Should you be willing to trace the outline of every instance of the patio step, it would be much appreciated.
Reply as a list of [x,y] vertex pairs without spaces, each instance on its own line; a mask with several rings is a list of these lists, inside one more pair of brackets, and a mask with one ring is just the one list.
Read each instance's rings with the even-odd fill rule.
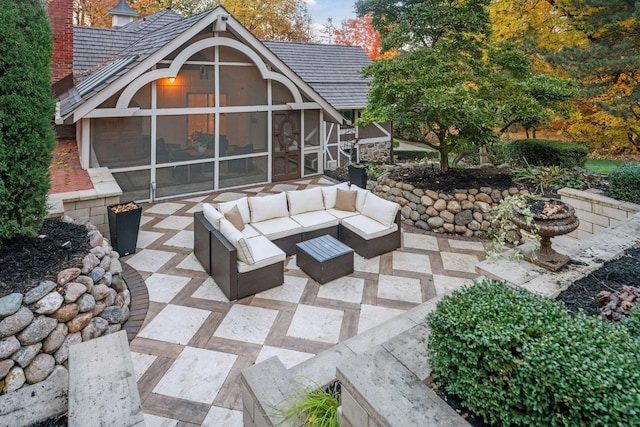
[[71,346],[69,357],[69,427],[94,425],[117,426],[141,426],[145,425],[130,352],[126,332],[119,332]]

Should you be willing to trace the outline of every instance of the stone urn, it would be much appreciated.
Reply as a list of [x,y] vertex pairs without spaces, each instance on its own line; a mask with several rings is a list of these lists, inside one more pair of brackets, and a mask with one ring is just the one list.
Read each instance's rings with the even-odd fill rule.
[[[567,234],[578,228],[579,220],[575,214],[575,208],[559,200],[543,198],[538,200],[529,200],[526,205],[514,206],[510,220],[521,229],[535,233],[541,237],[539,250],[529,255],[525,255],[525,259],[530,262],[552,271],[556,271],[568,262],[569,257],[555,251],[551,245],[551,237]],[[528,217],[532,218],[531,222],[526,221]]]

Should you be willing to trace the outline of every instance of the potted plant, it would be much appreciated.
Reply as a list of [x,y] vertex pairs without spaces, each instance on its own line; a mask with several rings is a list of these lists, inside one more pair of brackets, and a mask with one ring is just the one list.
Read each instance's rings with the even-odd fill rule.
[[209,146],[214,144],[214,135],[208,133],[197,131],[195,131],[191,134],[190,139],[191,143],[194,147],[199,153],[203,153],[207,150]]
[[120,203],[108,206],[107,209],[110,237],[113,249],[122,256],[124,256],[135,253],[142,210],[140,206],[133,202],[128,202],[124,203]]
[[366,189],[368,176],[367,171],[367,165],[359,163],[350,163],[348,167],[349,180],[351,184],[354,184],[361,188]]

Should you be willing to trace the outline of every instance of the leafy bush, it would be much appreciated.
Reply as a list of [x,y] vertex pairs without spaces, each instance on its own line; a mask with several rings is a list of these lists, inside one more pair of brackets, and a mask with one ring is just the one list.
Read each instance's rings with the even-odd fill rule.
[[640,421],[640,355],[636,350],[640,342],[623,324],[609,322],[580,313],[570,318],[562,303],[532,294],[520,288],[512,288],[503,283],[484,281],[469,288],[458,291],[443,299],[427,319],[431,332],[428,344],[430,366],[437,384],[447,392],[459,396],[463,404],[490,423],[500,425],[638,425]]
[[340,383],[336,381],[323,389],[316,385],[313,385],[313,389],[305,392],[301,399],[296,402],[284,413],[281,422],[277,425],[297,425],[313,427],[340,427],[337,417],[337,410],[341,403],[341,387]]
[[0,243],[19,235],[35,236],[47,212],[46,198],[49,187],[48,169],[50,165],[55,139],[51,123],[55,110],[55,104],[52,94],[49,66],[52,50],[52,34],[40,0],[28,0],[22,1],[0,0],[0,7],[0,97]]
[[640,204],[640,163],[627,163],[613,170],[609,175],[609,181],[610,185],[609,192],[611,196],[616,199]]
[[572,168],[577,166],[582,167],[585,163],[588,150],[585,146],[560,141],[536,139],[521,139],[505,144],[504,149],[507,156],[513,165],[526,166],[558,166],[568,168]]
[[512,170],[512,175],[513,181],[535,187],[537,192],[544,194],[546,190],[557,190],[565,187],[583,190],[601,182],[601,177],[596,174],[580,168],[567,169],[556,166],[532,166],[524,168]]

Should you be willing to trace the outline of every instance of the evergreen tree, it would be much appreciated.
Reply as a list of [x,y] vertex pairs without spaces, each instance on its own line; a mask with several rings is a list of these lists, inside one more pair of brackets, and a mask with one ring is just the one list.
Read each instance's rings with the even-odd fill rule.
[[52,36],[46,13],[40,0],[0,0],[0,237],[0,243],[19,235],[35,236],[47,212],[46,198],[50,185],[48,170],[51,162],[55,138],[51,122],[55,111],[55,102],[51,91],[50,62],[52,51]]

